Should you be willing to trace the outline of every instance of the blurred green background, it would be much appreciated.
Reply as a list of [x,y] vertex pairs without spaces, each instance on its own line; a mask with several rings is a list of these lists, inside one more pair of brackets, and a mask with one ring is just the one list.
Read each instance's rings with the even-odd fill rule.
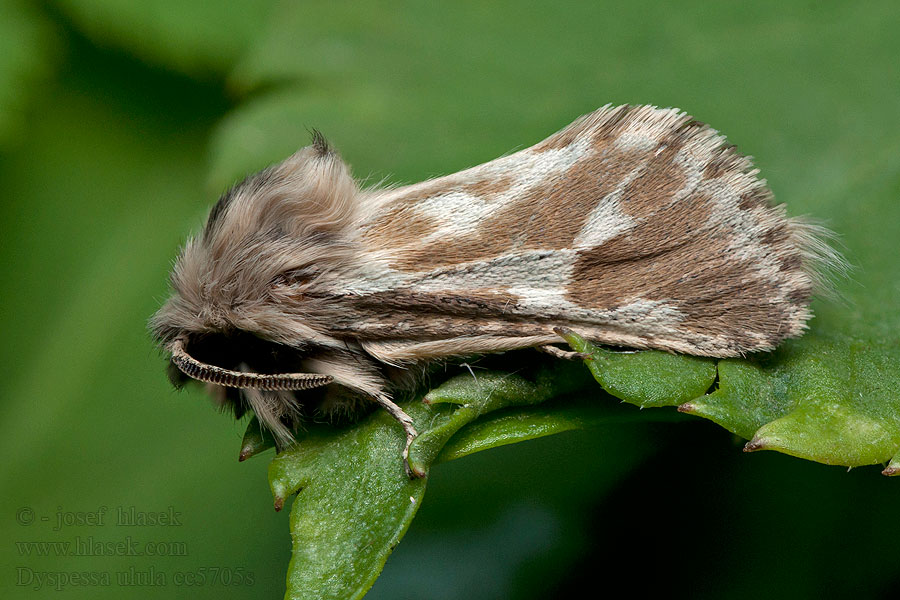
[[[144,324],[166,296],[166,276],[179,244],[201,224],[206,209],[232,181],[307,144],[309,127],[321,128],[362,179],[410,182],[470,166],[533,143],[604,103],[648,103],[682,108],[726,133],[757,164],[792,214],[815,214],[840,233],[857,273],[844,287],[845,302],[818,302],[816,327],[896,339],[900,321],[900,7],[895,1],[625,2],[350,2],[50,0],[43,2],[0,0],[0,316],[3,330],[0,435],[2,598],[98,598],[279,598],[290,551],[287,512],[274,514],[266,480],[266,457],[236,462],[243,425],[215,414],[199,391],[172,392]],[[537,598],[578,594],[584,584],[602,596],[624,584],[630,593],[705,598],[900,597],[900,482],[881,477],[875,468],[843,470],[774,454],[743,455],[738,441],[710,422],[635,424],[564,435],[499,449],[436,467],[421,511],[369,598]],[[152,543],[166,556],[56,556],[78,546],[110,542],[145,552]],[[177,514],[172,525],[116,526],[117,510]],[[88,520],[105,506],[103,525]]]

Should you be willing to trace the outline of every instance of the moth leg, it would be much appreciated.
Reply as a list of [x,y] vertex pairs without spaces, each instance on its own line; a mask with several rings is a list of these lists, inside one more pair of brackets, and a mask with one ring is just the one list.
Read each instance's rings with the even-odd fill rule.
[[416,438],[418,434],[413,424],[411,417],[401,409],[398,405],[391,401],[389,397],[382,395],[376,395],[375,399],[388,413],[402,425],[406,436],[406,440],[402,455],[404,468],[407,474],[410,478],[417,477],[423,477],[424,473],[411,469],[409,462],[409,451],[412,441]]
[[557,358],[568,360],[592,360],[592,356],[590,354],[572,351],[567,351],[552,345],[544,345],[536,347],[539,350]]

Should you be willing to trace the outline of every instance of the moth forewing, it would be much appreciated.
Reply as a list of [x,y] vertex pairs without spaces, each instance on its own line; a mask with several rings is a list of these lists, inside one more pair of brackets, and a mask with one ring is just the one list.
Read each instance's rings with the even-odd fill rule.
[[[313,145],[233,187],[214,207],[202,234],[187,243],[173,270],[171,298],[153,319],[153,331],[164,345],[181,338],[187,351],[204,348],[218,369],[249,368],[260,374],[317,373],[334,381],[316,392],[254,390],[228,396],[254,409],[262,422],[276,431],[288,431],[316,409],[328,417],[373,400],[386,408],[405,426],[408,445],[414,435],[410,419],[389,399],[407,368],[419,371],[432,360],[542,346],[561,340],[553,328],[568,327],[595,343],[724,357],[771,349],[784,339],[801,335],[810,316],[809,301],[822,272],[843,262],[824,241],[825,232],[785,214],[751,163],[714,130],[677,110],[642,106],[603,107],[530,148],[457,173],[405,187],[361,190],[345,165],[317,132]],[[210,337],[221,342],[220,351],[210,350]]]

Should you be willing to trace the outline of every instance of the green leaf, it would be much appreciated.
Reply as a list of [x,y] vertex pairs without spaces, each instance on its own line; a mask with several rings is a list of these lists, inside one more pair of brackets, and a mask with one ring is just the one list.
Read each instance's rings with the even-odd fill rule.
[[[447,441],[465,426],[486,414],[502,408],[539,404],[559,395],[576,391],[584,387],[585,377],[584,371],[573,364],[555,368],[543,367],[538,369],[533,382],[513,373],[502,373],[462,374],[449,380],[425,396],[424,401],[430,404],[455,404],[460,406],[454,410],[436,415],[428,424],[428,429],[420,432],[410,449],[409,463],[414,472],[424,472],[442,450]],[[499,438],[494,431],[483,449],[504,444],[503,440]]]
[[[821,462],[851,466],[888,461],[900,448],[900,398],[895,391],[900,383],[900,362],[894,358],[897,347],[875,347],[840,337],[831,340],[814,335],[786,344],[776,352],[743,360],[713,360],[656,352],[614,352],[591,344],[570,330],[563,334],[576,351],[589,355],[584,361],[593,377],[618,398],[639,406],[680,406],[679,410],[711,419],[737,434],[752,439],[747,450],[771,449]],[[382,410],[360,424],[337,432],[324,426],[307,431],[295,447],[278,455],[270,467],[270,482],[278,509],[288,496],[300,492],[290,515],[294,551],[288,574],[288,598],[359,598],[367,591],[411,522],[424,496],[425,479],[408,479],[401,462],[402,430]],[[625,416],[607,394],[597,393],[591,401],[545,402],[575,392],[586,397],[585,372],[579,365],[565,361],[537,368],[533,381],[514,373],[491,372],[465,373],[451,378],[425,396],[425,403],[414,402],[406,406],[420,433],[410,449],[410,463],[415,471],[428,474],[432,463],[459,458],[478,451],[620,419],[636,419],[635,413]],[[243,448],[264,447],[256,420],[249,425]],[[896,463],[890,464],[885,474],[896,474]],[[659,411],[640,411],[641,417]],[[705,393],[717,380],[717,389]]]
[[[355,426],[339,432],[327,427],[312,428],[297,445],[275,457],[269,468],[269,480],[278,510],[290,495],[297,494],[291,513],[290,525],[293,547],[287,578],[287,598],[360,598],[370,588],[390,553],[402,537],[419,507],[425,490],[426,479],[410,479],[404,471],[401,456],[404,439],[402,429],[382,410]],[[418,423],[427,413],[427,408],[419,405],[407,408]]]
[[[371,587],[388,557],[409,526],[423,498],[427,478],[409,479],[404,470],[401,456],[404,440],[402,429],[385,411],[379,411],[355,425],[341,430],[316,424],[304,432],[296,445],[277,455],[269,467],[269,479],[278,511],[289,496],[297,494],[291,513],[292,557],[288,570],[286,598],[359,598]],[[653,419],[649,412],[625,414],[613,399],[591,385],[586,371],[576,363],[539,367],[534,382],[514,374],[490,372],[453,377],[427,395],[424,402],[416,401],[403,405],[421,433],[410,449],[410,463],[416,471],[428,474],[433,463],[459,458],[478,451],[603,423]],[[589,394],[592,387],[596,397],[554,402],[554,406],[533,406],[561,394],[579,391]],[[243,448],[262,448],[258,424],[254,418],[248,427]]]
[[641,407],[664,406],[675,406],[704,394],[714,383],[716,376],[716,360],[683,355],[679,355],[658,351],[631,352],[611,351],[589,343],[570,330],[563,330],[563,335],[575,351],[590,354],[591,360],[584,361],[597,382],[608,392],[616,397]]
[[262,427],[255,414],[251,419],[244,434],[238,459],[242,462],[267,450],[275,447],[275,441],[270,431],[266,428]]
[[827,464],[855,466],[888,462],[900,448],[900,344],[855,340],[848,337],[811,335],[800,340],[788,342],[772,354],[745,360],[724,360],[719,363],[719,389],[682,407],[682,411],[708,418],[750,441],[747,451],[769,449]]
[[482,417],[465,427],[449,439],[435,459],[435,464],[460,458],[485,450],[574,430],[591,429],[615,423],[664,422],[682,422],[686,420],[685,416],[675,412],[665,411],[635,411],[614,402],[614,398],[599,391],[592,395],[588,389],[577,395],[555,399],[547,404],[519,409],[504,410]]
[[[268,470],[277,511],[291,494],[299,494],[290,514],[293,551],[288,573],[287,598],[359,598],[370,588],[391,552],[407,529],[423,498],[426,478],[408,478],[403,467],[401,452],[405,439],[401,428],[385,411],[378,411],[361,423],[341,431],[325,426],[309,428],[295,446],[277,455]],[[514,375],[487,373],[474,380],[452,379],[429,395],[429,403],[414,402],[404,407],[421,433],[411,451],[411,464],[416,471],[427,475],[433,460],[452,434],[479,416],[505,407],[544,401],[556,390],[577,387],[577,378],[562,382],[545,369],[534,384]],[[505,431],[501,437],[496,431],[483,436],[497,445],[516,437],[516,431]],[[258,425],[253,420],[245,435],[245,443],[258,447]],[[444,402],[464,405],[455,410],[445,410]]]
[[[658,405],[680,405],[679,411],[708,418],[749,441],[746,451],[769,449],[827,464],[856,466],[888,462],[900,449],[900,343],[862,342],[839,334],[829,338],[814,334],[786,343],[774,352],[743,359],[718,360],[718,385],[716,390],[687,402],[683,392],[713,383],[711,377],[703,378],[701,368],[706,363],[716,369],[713,361],[655,352],[645,352],[619,355],[613,368],[605,368],[611,352],[595,346],[571,332],[566,336],[575,350],[591,354],[594,359],[586,362],[600,384],[618,390],[617,396],[634,404],[647,407],[649,396]],[[663,373],[670,374],[665,380],[675,386],[668,390],[663,387]],[[659,380],[648,388],[642,383],[648,380]],[[692,361],[683,366],[678,365],[683,360]]]

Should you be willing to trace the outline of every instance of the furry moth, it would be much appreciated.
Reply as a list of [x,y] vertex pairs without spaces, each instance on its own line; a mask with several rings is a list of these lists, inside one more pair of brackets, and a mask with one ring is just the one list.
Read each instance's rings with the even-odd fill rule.
[[404,426],[408,447],[416,433],[408,416],[392,401],[391,394],[419,365],[452,357],[545,346],[561,340],[553,330],[561,325],[602,344],[725,357],[772,349],[784,339],[801,335],[810,316],[809,301],[823,271],[841,259],[824,241],[828,231],[786,215],[750,162],[713,130],[680,111],[649,106],[602,107],[532,147],[454,174],[403,187],[363,190],[322,136],[315,131],[312,145],[235,185],[213,206],[202,233],[186,242],[171,274],[172,295],[151,321],[152,332],[171,358],[173,381],[180,384],[190,378],[206,382],[220,401],[239,416],[250,408],[282,445],[290,442],[293,428],[312,410],[329,417],[375,400]]

